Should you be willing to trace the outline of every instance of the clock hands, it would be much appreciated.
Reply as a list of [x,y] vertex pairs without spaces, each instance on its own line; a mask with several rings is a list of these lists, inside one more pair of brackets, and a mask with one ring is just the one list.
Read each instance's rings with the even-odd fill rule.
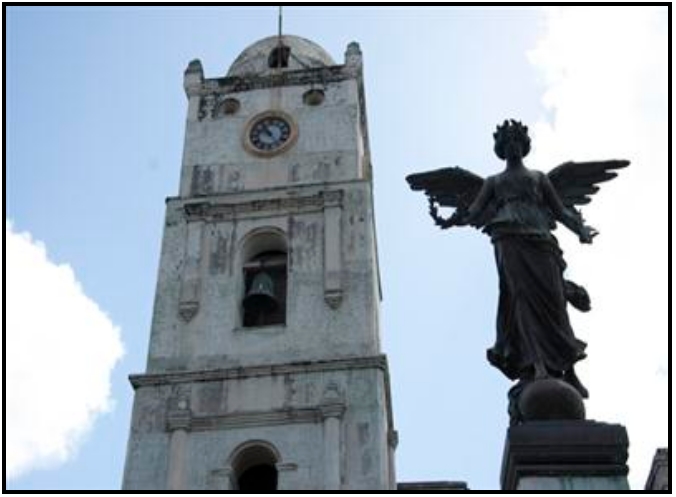
[[249,136],[250,142],[256,149],[265,152],[272,152],[282,147],[289,139],[291,135],[291,129],[288,123],[281,118],[268,116],[258,120],[252,128]]
[[272,140],[276,139],[275,138],[274,135],[269,126],[267,123],[263,122],[264,123],[261,123],[263,130],[268,137]]

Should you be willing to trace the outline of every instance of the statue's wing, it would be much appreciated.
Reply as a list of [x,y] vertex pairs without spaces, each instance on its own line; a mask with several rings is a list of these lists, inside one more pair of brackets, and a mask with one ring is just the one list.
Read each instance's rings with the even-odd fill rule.
[[576,205],[585,205],[591,201],[591,196],[599,190],[598,184],[614,178],[618,175],[614,170],[623,168],[629,165],[629,160],[609,160],[605,161],[581,162],[566,162],[551,170],[547,175],[559,195],[563,204],[567,207],[572,208]]
[[423,190],[430,199],[442,206],[455,208],[463,211],[467,209],[475,198],[483,185],[484,179],[477,175],[459,167],[449,167],[427,172],[412,174],[406,177],[411,189],[416,191]]

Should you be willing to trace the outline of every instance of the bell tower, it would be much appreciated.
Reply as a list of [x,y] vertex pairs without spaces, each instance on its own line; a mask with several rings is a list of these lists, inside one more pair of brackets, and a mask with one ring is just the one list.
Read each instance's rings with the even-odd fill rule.
[[380,296],[369,147],[360,48],[355,42],[348,45],[343,64],[336,64],[325,50],[304,38],[285,35],[263,39],[245,49],[222,78],[206,79],[198,59],[189,63],[184,76],[188,107],[179,196],[168,198],[146,373],[129,376],[135,392],[123,485],[123,489],[255,490],[396,489],[393,461],[396,435],[392,420],[387,361],[380,347],[378,312]]

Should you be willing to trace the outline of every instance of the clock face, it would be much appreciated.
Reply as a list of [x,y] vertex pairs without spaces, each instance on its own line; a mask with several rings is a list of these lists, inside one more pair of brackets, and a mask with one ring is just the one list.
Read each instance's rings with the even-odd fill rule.
[[267,115],[255,121],[249,131],[249,140],[252,146],[259,152],[270,153],[282,149],[285,144],[287,144],[292,136],[292,126],[287,120],[278,115]]

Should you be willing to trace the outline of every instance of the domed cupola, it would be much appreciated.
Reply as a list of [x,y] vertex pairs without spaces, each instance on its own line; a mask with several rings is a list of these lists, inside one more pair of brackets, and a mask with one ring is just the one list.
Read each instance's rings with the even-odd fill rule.
[[331,57],[323,48],[311,41],[301,37],[289,35],[273,36],[258,41],[246,48],[237,58],[231,66],[227,74],[228,77],[237,76],[241,77],[253,75],[264,76],[280,70],[285,71],[301,70],[336,65]]

